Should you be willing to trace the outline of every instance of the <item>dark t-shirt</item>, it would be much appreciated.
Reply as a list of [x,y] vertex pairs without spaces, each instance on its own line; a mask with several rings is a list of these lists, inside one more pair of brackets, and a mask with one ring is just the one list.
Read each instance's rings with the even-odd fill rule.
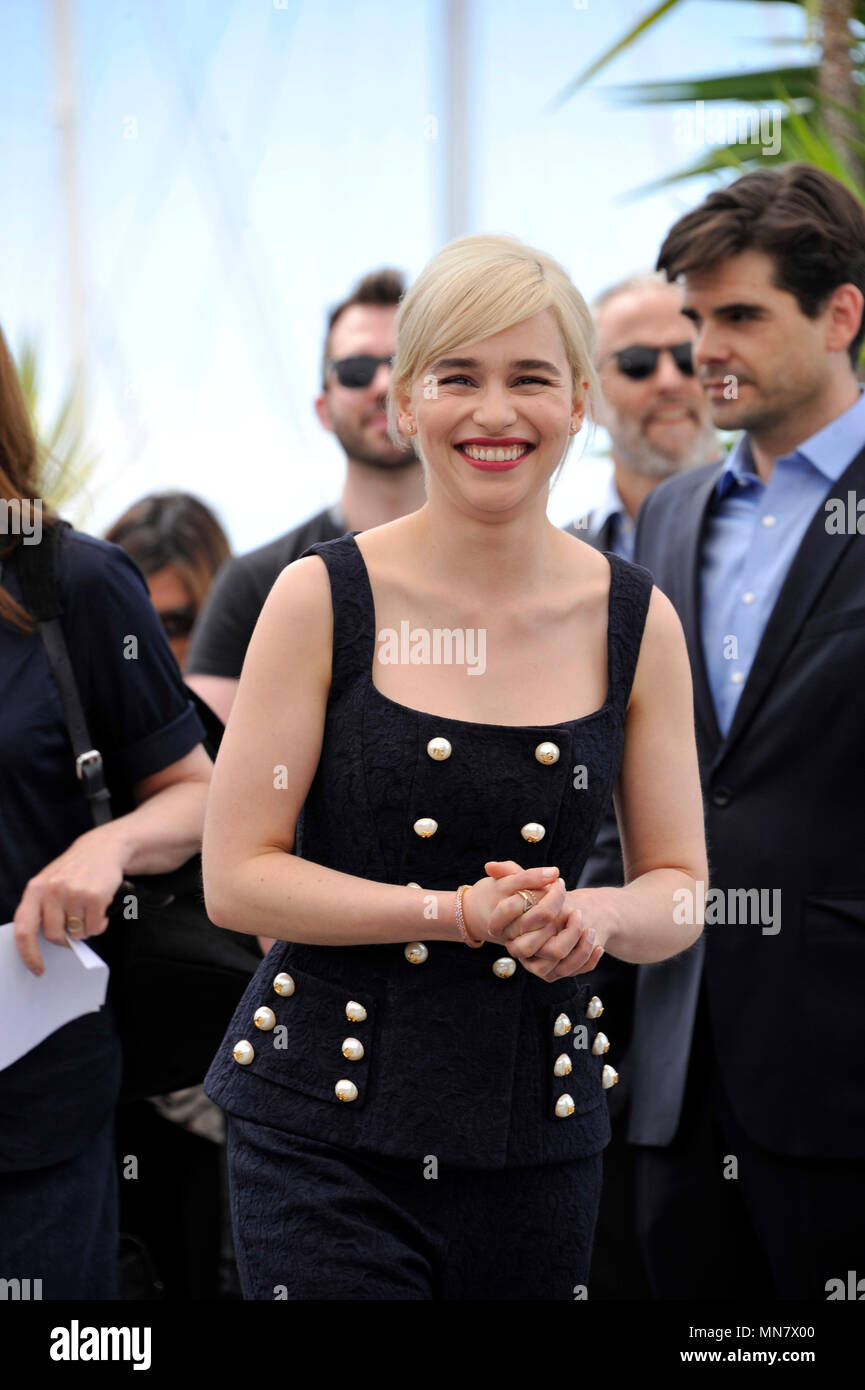
[[219,572],[195,628],[187,664],[188,673],[239,679],[247,648],[260,613],[276,579],[285,567],[300,557],[312,543],[336,539],[345,533],[346,526],[338,505],[324,510],[283,536],[245,555],[229,559]]
[[[118,546],[69,530],[61,540],[58,569],[63,629],[93,744],[102,754],[115,817],[134,809],[133,785],[184,757],[204,739],[204,730],[189,698],[139,568]],[[58,691],[39,632],[21,634],[0,621],[0,922],[10,922],[29,879],[93,825],[76,768]],[[72,1155],[98,1129],[116,1099],[119,1070],[119,1047],[108,1007],[68,1023],[0,1074],[0,1171],[43,1167]],[[21,591],[14,554],[3,563],[0,582],[20,603]],[[111,929],[87,943],[109,959]]]

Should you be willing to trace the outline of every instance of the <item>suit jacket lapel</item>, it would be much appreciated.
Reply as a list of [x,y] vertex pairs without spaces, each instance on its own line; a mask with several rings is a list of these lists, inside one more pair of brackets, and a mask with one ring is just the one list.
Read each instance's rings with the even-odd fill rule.
[[700,593],[702,541],[708,508],[723,467],[722,462],[717,469],[707,475],[687,500],[688,514],[682,523],[681,568],[681,588],[678,598],[678,610],[690,653],[694,693],[695,719],[703,747],[707,749],[709,758],[713,757],[722,740],[705,664],[701,627],[701,600]]
[[865,449],[863,449],[837,481],[830,484],[806,531],[788,572],[766,626],[726,738],[716,754],[716,766],[742,736],[771,687],[777,672],[820,593],[856,536],[831,534],[826,531],[825,500],[834,496],[845,497],[849,489],[860,495],[865,487]]

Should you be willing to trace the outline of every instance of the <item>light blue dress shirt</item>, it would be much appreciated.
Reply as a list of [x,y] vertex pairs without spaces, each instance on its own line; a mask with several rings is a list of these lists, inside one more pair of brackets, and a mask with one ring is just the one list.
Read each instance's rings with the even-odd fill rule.
[[628,513],[616,487],[614,474],[610,472],[604,494],[598,506],[591,513],[592,530],[600,530],[609,518],[613,518],[610,532],[610,550],[622,558],[632,561],[634,553],[635,523]]
[[837,481],[865,444],[865,392],[860,392],[859,401],[787,455],[777,459],[768,484],[756,475],[747,433],[738,440],[720,476],[706,518],[700,567],[702,635],[706,671],[722,736],[727,734],[765,628],[791,564],[811,520]]

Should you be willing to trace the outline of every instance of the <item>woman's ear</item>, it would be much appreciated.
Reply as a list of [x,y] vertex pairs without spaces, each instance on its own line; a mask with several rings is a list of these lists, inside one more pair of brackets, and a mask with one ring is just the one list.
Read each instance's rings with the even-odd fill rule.
[[589,382],[585,380],[580,383],[582,390],[580,395],[574,394],[571,415],[571,423],[576,427],[573,432],[578,433],[585,419],[589,398],[588,394],[589,388]]
[[411,407],[410,395],[403,391],[398,391],[395,395],[397,427],[402,435],[409,435],[414,433],[414,417]]

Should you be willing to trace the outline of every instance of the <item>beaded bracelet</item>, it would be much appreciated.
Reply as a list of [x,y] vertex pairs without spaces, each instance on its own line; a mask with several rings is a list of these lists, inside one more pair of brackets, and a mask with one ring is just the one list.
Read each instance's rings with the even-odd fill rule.
[[460,938],[469,946],[473,948],[481,947],[484,943],[483,940],[477,940],[469,934],[465,921],[462,908],[462,897],[464,893],[471,885],[463,885],[458,888],[456,898],[456,920]]

